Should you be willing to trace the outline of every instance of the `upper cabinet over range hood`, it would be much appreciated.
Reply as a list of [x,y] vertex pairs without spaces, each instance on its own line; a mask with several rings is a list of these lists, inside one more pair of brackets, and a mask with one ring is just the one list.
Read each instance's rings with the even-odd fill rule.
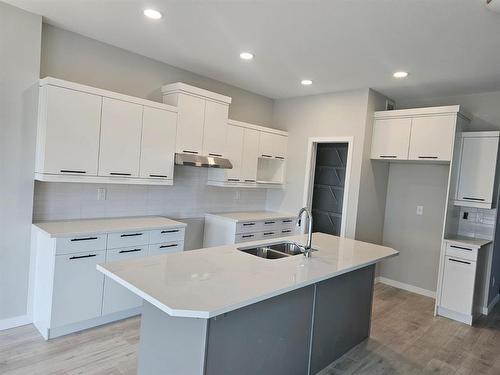
[[163,102],[178,107],[178,113],[175,164],[204,167],[232,169],[231,163],[227,158],[226,137],[229,106],[232,98],[179,82],[162,86]]

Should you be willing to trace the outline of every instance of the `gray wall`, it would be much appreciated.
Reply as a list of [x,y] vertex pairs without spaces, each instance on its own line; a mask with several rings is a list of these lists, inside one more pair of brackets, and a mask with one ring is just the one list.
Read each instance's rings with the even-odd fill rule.
[[[380,264],[380,276],[435,292],[437,284],[437,278],[446,200],[446,192],[449,169],[448,165],[431,165],[407,163],[391,163],[389,169],[389,175],[383,237],[383,244],[392,247],[400,252],[399,256],[386,260]],[[416,212],[417,205],[424,206],[423,216],[417,216]]]
[[34,156],[36,129],[36,90],[33,90],[39,76],[41,17],[34,15],[0,2],[0,125],[1,129],[0,144],[0,271],[0,320],[25,315],[26,311],[30,249],[30,237],[32,210]]
[[163,84],[181,81],[202,88],[233,97],[229,115],[233,119],[272,127],[273,100],[166,64],[145,57],[50,25],[43,24],[41,67],[41,77],[50,76],[89,85],[151,100],[162,101],[160,88]]

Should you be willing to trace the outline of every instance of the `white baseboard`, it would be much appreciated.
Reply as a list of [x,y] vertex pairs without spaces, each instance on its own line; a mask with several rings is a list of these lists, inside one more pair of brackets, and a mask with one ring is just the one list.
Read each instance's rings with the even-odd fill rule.
[[487,307],[482,307],[481,313],[484,315],[489,315],[489,314],[500,300],[500,294],[497,294],[495,297]]
[[31,318],[27,315],[21,315],[23,316],[18,316],[6,319],[0,320],[0,331],[9,329],[29,324],[33,323],[32,322]]
[[380,276],[379,276],[375,278],[375,283],[381,283],[401,289],[418,294],[429,297],[434,298],[436,297],[436,292],[411,285],[394,280],[390,279]]

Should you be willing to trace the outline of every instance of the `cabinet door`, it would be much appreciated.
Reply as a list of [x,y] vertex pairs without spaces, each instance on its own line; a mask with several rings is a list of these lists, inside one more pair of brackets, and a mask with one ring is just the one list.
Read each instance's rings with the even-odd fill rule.
[[464,314],[472,314],[476,262],[445,256],[445,261],[441,299],[441,306],[450,310]]
[[[41,106],[46,105],[46,107],[38,109],[43,113],[45,111],[44,125],[40,123],[39,138],[39,147],[38,152],[43,152],[43,155],[37,155],[44,168],[36,172],[55,174],[97,175],[100,123],[102,97],[77,91],[52,86],[48,86],[43,89],[41,95],[47,95],[41,102]],[[46,130],[43,141],[42,130]]]
[[119,100],[107,98],[103,98],[101,129],[101,137],[99,163],[99,175],[104,176],[124,176],[139,177],[139,172],[140,152],[143,106]]
[[173,179],[175,144],[177,121],[177,114],[169,111],[144,106],[141,148],[140,161],[140,176],[146,178],[164,178]]
[[460,165],[458,190],[457,195],[457,200],[468,201],[478,203],[492,203],[498,147],[498,137],[463,137],[462,150]]
[[[104,285],[104,293],[102,311],[102,315],[105,315],[133,308],[138,307],[142,305],[142,299],[138,296],[113,280],[105,276]],[[106,262],[120,261],[142,257],[147,255],[148,246],[143,246],[141,247],[135,247],[109,250],[107,251]]]
[[277,137],[273,134],[265,132],[260,132],[259,145],[259,156],[261,157],[270,158],[274,157],[277,145],[275,144],[276,138]]
[[401,119],[391,119],[375,120],[372,139],[371,158],[374,159],[400,159],[407,160],[410,137],[411,123],[412,122],[411,118],[405,118]]
[[287,154],[287,149],[288,137],[285,136],[275,135],[276,142],[275,149],[275,155],[274,153],[275,158],[280,159],[285,159]]
[[255,182],[257,175],[257,169],[259,153],[259,131],[251,129],[244,129],[244,137],[242,159],[241,175],[241,179],[245,182]]
[[228,125],[227,131],[226,146],[226,155],[233,165],[232,169],[227,170],[226,175],[228,181],[240,181],[241,178],[242,168],[243,146],[244,142],[244,129],[239,127],[235,126]]
[[409,160],[433,160],[450,161],[452,156],[456,123],[456,115],[449,116],[419,117],[412,119],[409,155]]
[[219,157],[226,157],[226,152],[225,148],[226,144],[226,136],[229,105],[218,103],[206,100],[203,137],[203,154],[205,155]]
[[55,262],[54,279],[51,323],[51,327],[55,327],[99,317],[101,314],[104,275],[96,270],[96,264],[104,262],[105,258],[104,251],[98,251],[55,256]]
[[178,123],[176,148],[178,153],[186,153],[201,154],[202,152],[205,109],[205,100],[200,98],[194,97],[189,95],[179,94],[178,105]]

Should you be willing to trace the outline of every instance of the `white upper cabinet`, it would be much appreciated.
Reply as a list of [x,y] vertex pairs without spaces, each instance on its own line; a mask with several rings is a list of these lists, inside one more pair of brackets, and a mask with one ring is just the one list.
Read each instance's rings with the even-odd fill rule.
[[176,152],[181,153],[202,154],[205,110],[205,100],[200,98],[188,95],[179,95],[179,99],[177,103],[178,109],[178,127],[176,145]]
[[281,135],[265,132],[260,132],[259,149],[259,157],[270,158],[285,159],[287,150],[287,137]]
[[227,124],[229,107],[227,104],[217,103],[219,102],[206,101],[205,108],[205,114],[203,136],[203,154],[205,155],[219,157],[226,157],[225,153]]
[[455,201],[455,205],[459,205],[483,208],[493,208],[495,200],[495,180],[499,139],[499,132],[466,132],[462,134],[461,152]]
[[99,148],[99,141],[101,106],[102,98],[99,96],[64,88],[53,86],[45,86],[40,89],[39,119],[37,141],[36,172],[46,174],[97,175]]
[[241,180],[244,182],[256,182],[257,178],[257,169],[259,153],[259,140],[260,136],[259,131],[251,129],[244,129],[243,150],[241,173]]
[[456,115],[417,117],[412,119],[411,130],[411,135],[409,153],[409,160],[431,160],[450,161],[452,157],[456,124]]
[[240,127],[228,125],[227,129],[226,146],[226,156],[232,164],[232,169],[228,169],[226,173],[227,181],[234,182],[240,182],[241,178],[242,166],[243,146],[244,142],[244,129]]
[[158,178],[173,179],[173,171],[176,133],[177,113],[160,109],[148,107],[144,107],[143,118],[140,163],[140,177],[149,178]]
[[411,118],[393,118],[391,119],[376,119],[374,124],[372,141],[371,156],[372,159],[408,159],[408,150],[410,138],[411,126]]
[[100,154],[99,161],[99,175],[106,176],[139,177],[139,169],[141,138],[142,124],[143,106],[136,104],[114,99],[107,98],[103,98],[101,128]]

